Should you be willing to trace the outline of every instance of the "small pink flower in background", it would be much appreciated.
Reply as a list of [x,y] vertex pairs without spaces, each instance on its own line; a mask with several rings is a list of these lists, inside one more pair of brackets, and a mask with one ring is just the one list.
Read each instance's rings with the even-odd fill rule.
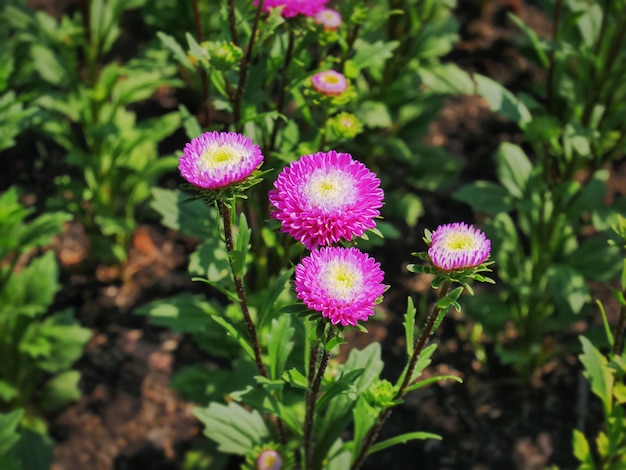
[[321,94],[329,96],[337,96],[342,94],[347,89],[347,81],[343,74],[340,73],[333,70],[329,70],[320,72],[311,77],[312,86],[314,90]]
[[305,155],[282,170],[269,193],[269,200],[276,210],[270,215],[281,222],[281,230],[304,244],[307,249],[313,249],[321,245],[331,245],[342,239],[350,240],[354,237],[360,237],[367,230],[375,227],[375,218],[380,214],[378,210],[383,204],[384,193],[380,186],[380,179],[363,164],[353,159],[350,154],[330,151]]
[[339,12],[335,10],[326,8],[318,12],[314,16],[315,23],[323,25],[323,29],[327,31],[335,31],[341,26],[342,22],[342,18]]
[[433,265],[438,268],[445,271],[459,270],[463,269],[476,267],[486,261],[490,254],[491,247],[491,243],[482,231],[464,223],[453,223],[439,226],[432,235],[431,239],[431,243],[428,253]]
[[283,460],[278,452],[272,449],[268,449],[261,452],[257,459],[256,470],[280,470],[283,464]]
[[372,315],[377,299],[386,291],[383,283],[384,273],[380,268],[380,264],[366,254],[355,248],[331,247],[324,247],[319,250],[313,251],[296,266],[295,273],[295,289],[297,295],[309,309],[320,313],[334,324],[349,325],[357,325],[358,321],[365,321]]
[[179,158],[179,169],[183,177],[190,183],[201,188],[214,190],[219,189],[244,180],[255,170],[260,166],[263,160],[263,156],[258,146],[253,144],[250,139],[240,134],[229,132],[206,132],[186,144],[183,155]]
[[[328,0],[265,0],[263,4],[263,11],[268,12],[273,8],[283,7],[280,15],[287,18],[296,16],[299,14],[306,16],[313,16],[323,9]],[[260,0],[255,0],[253,5],[258,6]]]

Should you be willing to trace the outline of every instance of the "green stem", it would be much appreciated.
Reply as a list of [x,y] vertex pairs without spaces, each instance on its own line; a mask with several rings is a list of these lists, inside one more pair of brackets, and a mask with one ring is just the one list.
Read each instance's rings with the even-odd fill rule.
[[250,39],[244,56],[241,61],[239,79],[233,102],[233,118],[237,132],[241,133],[243,129],[243,125],[241,123],[241,104],[248,72],[248,66],[251,59],[253,47],[256,39],[258,28],[260,18],[264,2],[264,0],[259,0],[256,14],[254,20]]
[[[553,115],[555,104],[555,69],[556,65],[555,60],[555,45],[553,44],[549,56],[549,60],[547,82],[547,104],[549,113]],[[553,19],[553,43],[558,39],[558,34],[563,3],[563,0],[557,0],[555,7]]]
[[[288,85],[287,71],[293,57],[295,38],[294,28],[290,26],[289,31],[288,43],[285,55],[285,59],[282,70],[281,85],[277,99],[276,110],[279,114],[282,113],[286,92]],[[281,120],[278,117],[274,120],[272,132],[267,152],[269,153],[273,151],[275,147]]]
[[[401,384],[392,401],[400,400],[406,393],[407,388],[411,385],[413,374],[418,360],[432,333],[435,325],[442,312],[440,308],[435,303],[430,313],[427,317],[425,326],[420,335],[416,343],[407,368]],[[352,470],[357,470],[363,463],[371,447],[375,441],[381,428],[386,420],[391,414],[392,408],[390,407],[381,411],[376,422],[368,432],[364,440],[364,443],[356,459],[350,468]],[[441,284],[437,301],[441,300],[447,295],[451,282],[447,280]]]
[[[202,111],[204,115],[205,125],[209,125],[210,121],[209,89],[209,85],[208,74],[204,67],[201,66],[202,98]],[[192,0],[194,21],[195,21],[196,33],[200,44],[204,41],[204,37],[199,9],[198,0]]]
[[[622,304],[620,311],[618,322],[615,333],[613,347],[613,354],[617,356],[621,354],[622,350],[622,344],[624,332],[624,328],[626,327],[626,306]],[[626,290],[622,293],[626,296]]]
[[218,202],[219,210],[223,220],[226,247],[229,257],[229,262],[241,308],[243,313],[249,337],[252,343],[256,364],[261,375],[267,378],[268,374],[262,360],[259,339],[252,319],[249,311],[242,278],[236,274],[232,264],[231,255],[234,250],[234,245],[232,231],[232,223],[230,209],[223,200]]
[[312,470],[313,452],[313,431],[315,415],[315,408],[323,376],[328,364],[331,355],[331,351],[326,349],[326,344],[337,334],[331,324],[326,340],[322,345],[322,357],[319,366],[315,372],[319,350],[319,343],[314,346],[311,352],[309,367],[309,384],[313,378],[312,384],[306,395],[306,410],[304,428],[304,456],[305,470]]
[[[223,220],[226,247],[228,253],[229,263],[243,314],[249,337],[253,348],[256,364],[260,373],[263,377],[270,378],[263,363],[261,353],[260,344],[255,326],[249,311],[242,278],[236,274],[232,263],[231,254],[234,250],[234,246],[232,230],[232,221],[230,212],[230,208],[225,202],[220,200],[218,203],[218,207]],[[287,444],[287,439],[284,424],[280,418],[276,417],[275,421],[278,429],[282,444]]]

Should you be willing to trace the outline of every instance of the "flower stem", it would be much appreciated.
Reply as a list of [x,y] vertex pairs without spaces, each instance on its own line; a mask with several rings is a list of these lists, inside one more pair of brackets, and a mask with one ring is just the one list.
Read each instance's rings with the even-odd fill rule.
[[[225,202],[220,200],[218,206],[223,221],[226,247],[228,253],[229,263],[243,314],[249,337],[252,343],[256,364],[260,374],[264,377],[269,378],[267,371],[262,361],[260,345],[255,326],[250,314],[248,307],[242,278],[235,273],[230,254],[234,251],[234,246],[232,230],[232,221],[230,212],[230,208]],[[280,418],[276,417],[276,423],[282,444],[287,444],[287,439],[284,424]]]
[[250,37],[245,54],[240,63],[240,71],[238,84],[233,101],[233,119],[237,132],[242,132],[241,115],[241,103],[242,99],[248,72],[248,65],[251,59],[253,47],[256,39],[260,17],[263,7],[264,0],[259,0],[256,13],[253,24]]
[[[280,88],[276,106],[276,111],[280,114],[283,110],[285,97],[288,85],[287,71],[292,60],[295,40],[295,35],[294,28],[290,26],[287,47],[285,54],[285,59],[283,65],[281,78],[282,82]],[[276,144],[276,141],[280,124],[279,116],[278,115],[274,121],[268,152],[273,151]]]
[[[210,125],[209,85],[208,74],[204,67],[200,67],[201,71],[202,93],[202,111],[204,115],[205,126]],[[199,9],[198,0],[192,0],[194,21],[195,21],[196,32],[198,39],[198,43],[202,43],[204,41],[204,37]]]
[[624,331],[626,324],[626,306],[622,304],[620,311],[618,322],[615,333],[613,347],[613,354],[617,356],[621,354],[622,350],[622,343]]
[[336,334],[332,324],[327,336],[326,342],[322,343],[322,358],[316,373],[314,373],[317,363],[319,352],[319,343],[312,348],[309,369],[309,383],[313,380],[312,384],[306,395],[306,411],[304,427],[304,470],[312,470],[313,450],[313,429],[315,413],[315,408],[320,387],[323,376],[331,355],[331,351],[326,349],[326,345]]
[[259,339],[252,319],[248,307],[242,278],[236,274],[232,262],[230,254],[234,251],[234,247],[232,231],[232,223],[230,209],[224,201],[218,201],[218,206],[223,222],[226,246],[229,257],[229,262],[233,276],[236,290],[244,317],[249,337],[252,343],[256,364],[259,371],[264,377],[268,377],[267,371],[262,361]]
[[[433,331],[435,325],[442,312],[435,302],[431,311],[426,320],[426,324],[419,337],[416,343],[404,376],[401,384],[392,401],[400,400],[406,393],[407,388],[411,385],[411,379],[415,369],[417,362]],[[392,408],[390,407],[381,411],[374,425],[370,429],[367,434],[360,452],[352,465],[350,470],[357,470],[363,463],[371,447],[375,441],[381,428],[386,420],[391,414]],[[444,298],[447,294],[451,282],[447,280],[442,283],[438,297],[438,301]]]

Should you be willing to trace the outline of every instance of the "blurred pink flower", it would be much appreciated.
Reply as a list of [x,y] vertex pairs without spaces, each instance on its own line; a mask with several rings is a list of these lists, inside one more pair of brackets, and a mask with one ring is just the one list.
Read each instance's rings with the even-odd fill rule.
[[258,146],[253,144],[250,139],[240,134],[229,132],[206,132],[186,144],[183,155],[179,157],[179,169],[183,177],[190,183],[201,188],[214,190],[219,189],[244,180],[256,169],[260,166],[263,160],[263,156]]
[[316,74],[311,77],[311,82],[314,90],[321,94],[331,96],[337,96],[342,94],[347,89],[347,81],[343,74],[332,70],[327,71],[323,71]]
[[491,243],[482,231],[464,223],[454,223],[439,226],[432,235],[430,247],[428,251],[428,255],[433,265],[438,268],[445,271],[459,270],[476,267],[486,261],[490,254],[491,248]]
[[341,26],[342,22],[342,18],[339,12],[335,10],[326,8],[318,12],[314,16],[315,23],[323,25],[323,29],[327,31],[335,31]]
[[261,452],[258,457],[256,466],[257,470],[281,470],[283,464],[283,460],[280,455],[276,450],[268,449]]
[[342,239],[350,240],[354,237],[361,237],[366,230],[376,227],[374,218],[380,215],[378,209],[382,207],[384,194],[377,176],[362,163],[352,159],[350,154],[331,151],[306,155],[284,168],[278,176],[269,195],[270,202],[276,210],[270,215],[281,222],[281,230],[305,245],[307,249],[313,249],[321,245],[331,245]]
[[365,321],[372,315],[377,300],[385,291],[386,287],[383,283],[384,273],[380,268],[380,264],[366,254],[355,248],[331,247],[325,247],[312,252],[297,265],[295,271],[295,289],[297,295],[309,309],[320,313],[334,324],[349,325],[357,325],[359,320]]
[[[312,16],[314,15],[323,9],[328,0],[265,0],[263,4],[263,11],[268,12],[272,8],[284,7],[281,11],[281,15],[286,18],[293,17],[299,14],[307,16]],[[253,5],[258,6],[260,0],[255,0]]]

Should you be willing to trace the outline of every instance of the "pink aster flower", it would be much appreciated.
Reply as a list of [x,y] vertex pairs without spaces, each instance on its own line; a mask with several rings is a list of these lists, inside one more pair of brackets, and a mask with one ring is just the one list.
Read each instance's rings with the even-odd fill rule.
[[316,24],[321,24],[324,30],[329,31],[335,31],[341,26],[342,22],[342,18],[339,12],[335,10],[326,8],[320,11],[314,15],[314,20]]
[[311,77],[312,88],[319,93],[328,96],[337,96],[342,94],[347,89],[347,81],[343,74],[340,73],[333,70],[329,70],[320,72]]
[[349,325],[356,325],[359,320],[365,321],[372,315],[376,300],[386,291],[383,282],[384,274],[375,260],[356,248],[330,247],[324,247],[319,250],[313,251],[296,266],[295,273],[295,289],[297,295],[309,309],[319,312],[334,324]]
[[274,188],[269,193],[269,199],[275,210],[270,216],[282,222],[281,230],[304,244],[308,250],[321,245],[330,245],[337,242],[341,239],[350,240],[354,237],[361,237],[366,230],[376,227],[374,218],[378,216],[384,195],[379,179],[362,163],[352,159],[350,154],[331,151],[306,155],[284,168],[275,181]]
[[490,254],[491,247],[491,243],[482,231],[464,223],[453,223],[439,226],[432,235],[430,247],[428,253],[433,265],[438,268],[445,271],[459,270],[476,267],[486,261]]
[[[280,14],[285,18],[293,17],[299,14],[306,16],[313,16],[323,9],[328,0],[265,0],[263,4],[263,11],[268,12],[273,8],[283,7]],[[255,0],[253,5],[258,6],[260,0]]]
[[257,459],[257,463],[256,468],[259,470],[280,470],[283,464],[283,460],[280,455],[276,450],[270,449],[266,449],[260,453]]
[[190,183],[201,188],[215,190],[245,180],[253,171],[259,167],[263,160],[263,156],[258,146],[253,144],[250,139],[240,134],[229,132],[207,132],[187,143],[179,160],[179,169],[183,177]]

